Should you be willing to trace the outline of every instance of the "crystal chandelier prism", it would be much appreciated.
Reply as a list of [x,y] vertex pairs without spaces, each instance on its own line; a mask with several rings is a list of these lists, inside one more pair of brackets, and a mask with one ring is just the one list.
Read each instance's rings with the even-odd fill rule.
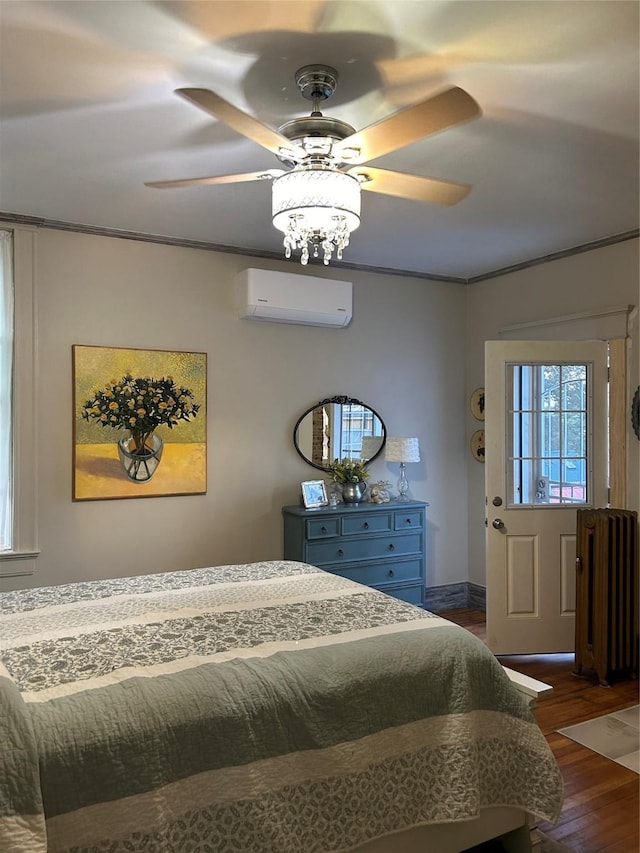
[[313,164],[300,166],[274,180],[272,191],[272,209],[273,225],[284,234],[285,257],[290,258],[293,250],[301,250],[301,264],[307,265],[310,255],[318,259],[322,250],[323,264],[328,265],[335,251],[337,260],[342,260],[342,252],[348,246],[351,232],[358,228],[360,221],[361,186],[357,178],[330,166]]

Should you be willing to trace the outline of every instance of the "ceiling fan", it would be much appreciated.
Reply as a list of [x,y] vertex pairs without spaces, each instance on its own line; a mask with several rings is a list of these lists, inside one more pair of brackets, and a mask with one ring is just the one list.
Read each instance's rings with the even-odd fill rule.
[[341,120],[323,115],[318,106],[331,97],[337,86],[338,72],[329,66],[315,64],[301,67],[294,76],[303,97],[313,103],[310,116],[294,118],[275,130],[241,110],[210,90],[199,88],[179,88],[177,94],[276,155],[286,169],[272,169],[236,174],[146,182],[146,186],[157,188],[174,188],[272,179],[272,214],[274,226],[284,232],[285,256],[290,257],[294,249],[300,249],[302,264],[308,263],[310,249],[316,258],[322,248],[324,264],[328,264],[334,252],[339,260],[351,234],[360,225],[360,189],[424,202],[451,205],[461,201],[471,189],[469,185],[392,171],[364,165],[370,161],[439,131],[479,116],[482,112],[475,100],[461,88],[453,87],[399,111],[359,131]]

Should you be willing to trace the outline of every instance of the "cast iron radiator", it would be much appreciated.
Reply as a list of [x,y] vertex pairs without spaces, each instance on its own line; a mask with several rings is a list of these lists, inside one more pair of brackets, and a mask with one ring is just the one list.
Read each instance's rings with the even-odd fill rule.
[[612,678],[638,675],[639,620],[638,615],[638,520],[636,511],[606,508],[577,510],[575,675],[588,674],[585,670],[595,673],[600,684],[606,687]]

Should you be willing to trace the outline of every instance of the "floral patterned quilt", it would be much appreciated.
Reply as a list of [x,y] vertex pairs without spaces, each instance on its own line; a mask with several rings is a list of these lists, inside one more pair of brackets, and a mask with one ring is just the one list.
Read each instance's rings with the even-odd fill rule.
[[426,611],[300,562],[277,561],[81,583],[0,594],[0,849],[5,853],[188,853],[192,851],[259,853],[320,853],[350,849],[366,841],[416,825],[466,820],[492,804],[522,807],[544,820],[556,821],[563,793],[557,765],[527,706],[493,656],[474,635]]

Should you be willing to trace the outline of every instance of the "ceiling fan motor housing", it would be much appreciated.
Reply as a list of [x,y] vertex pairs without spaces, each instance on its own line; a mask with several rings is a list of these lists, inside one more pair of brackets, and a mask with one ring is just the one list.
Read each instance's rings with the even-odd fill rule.
[[[307,65],[296,72],[295,78],[303,97],[314,102],[314,108],[310,116],[300,117],[287,122],[277,129],[280,134],[295,142],[313,159],[326,158],[326,166],[333,165],[342,161],[334,157],[333,144],[355,134],[355,128],[341,120],[323,115],[317,108],[320,101],[327,100],[334,92],[337,85],[338,73],[333,67],[322,65]],[[294,166],[303,161],[291,157],[286,151],[277,158],[287,165]]]
[[[309,156],[323,156],[334,162],[341,162],[341,158],[334,159],[333,144],[355,134],[355,129],[347,123],[335,118],[318,115],[298,118],[287,122],[278,129],[283,136],[295,142],[306,151]],[[287,165],[295,165],[296,161],[285,155],[278,158]]]

